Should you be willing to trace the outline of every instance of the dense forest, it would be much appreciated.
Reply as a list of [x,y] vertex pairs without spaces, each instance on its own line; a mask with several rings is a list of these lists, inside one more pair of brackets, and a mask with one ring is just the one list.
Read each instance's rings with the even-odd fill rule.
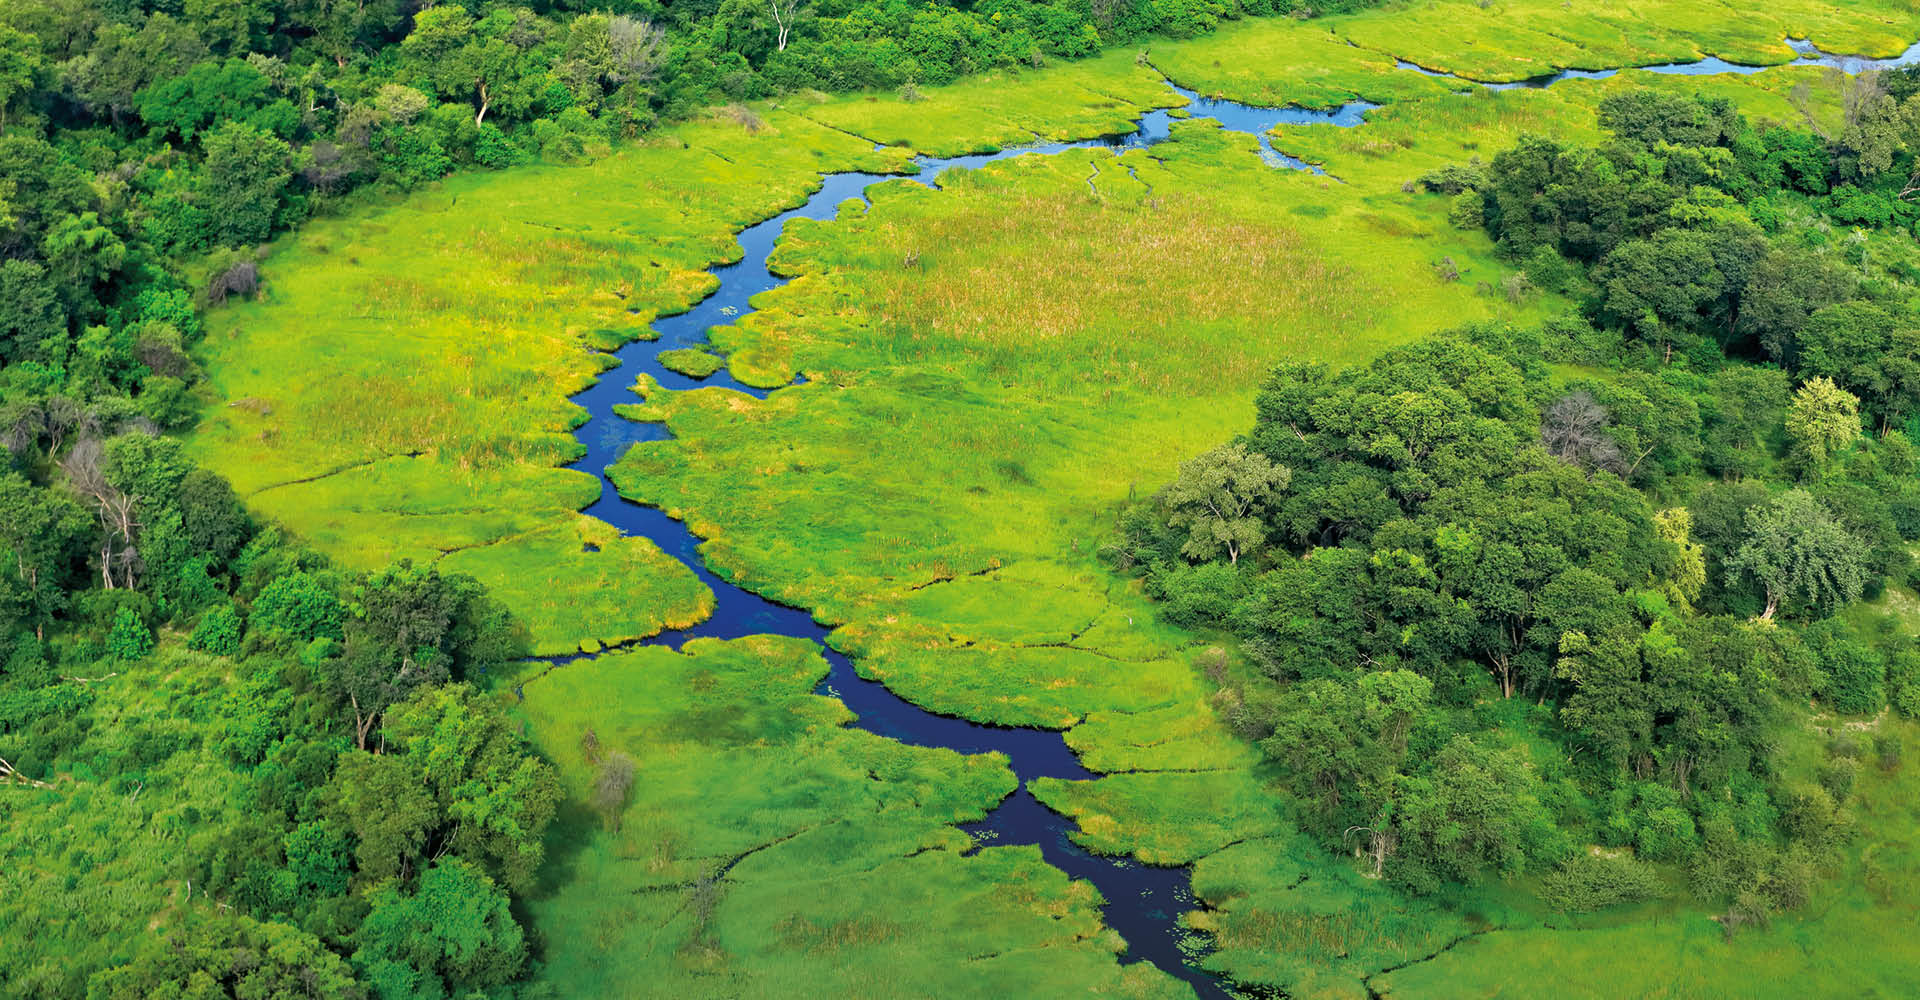
[[[1840,135],[1751,125],[1724,102],[1631,90],[1601,103],[1608,141],[1588,148],[1528,137],[1490,160],[1439,169],[1408,185],[1451,199],[1450,220],[1486,232],[1521,270],[1493,295],[1556,291],[1580,308],[1538,329],[1462,329],[1346,369],[1291,362],[1272,371],[1248,434],[1189,462],[1153,500],[1127,510],[1111,558],[1146,579],[1170,620],[1232,634],[1255,670],[1220,694],[1229,718],[1272,762],[1303,825],[1387,879],[1422,893],[1496,877],[1533,873],[1548,904],[1574,913],[1683,891],[1718,909],[1728,932],[1805,904],[1850,831],[1849,794],[1861,769],[1901,766],[1900,739],[1873,723],[1836,725],[1831,716],[1920,715],[1920,644],[1860,604],[1913,577],[1909,543],[1920,537],[1920,339],[1908,315],[1920,263],[1909,236],[1918,78],[1909,71],[1855,81]],[[1789,732],[1807,728],[1810,702],[1830,736],[1813,771],[1791,770],[1778,751]]]

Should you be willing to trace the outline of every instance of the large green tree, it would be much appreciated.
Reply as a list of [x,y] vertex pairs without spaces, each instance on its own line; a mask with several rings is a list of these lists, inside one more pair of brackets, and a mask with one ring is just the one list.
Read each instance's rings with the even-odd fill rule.
[[1746,513],[1746,539],[1726,563],[1727,572],[1733,580],[1749,575],[1765,589],[1766,605],[1761,617],[1771,620],[1784,602],[1827,613],[1858,597],[1866,584],[1868,547],[1837,522],[1831,513],[1808,492],[1796,488]]

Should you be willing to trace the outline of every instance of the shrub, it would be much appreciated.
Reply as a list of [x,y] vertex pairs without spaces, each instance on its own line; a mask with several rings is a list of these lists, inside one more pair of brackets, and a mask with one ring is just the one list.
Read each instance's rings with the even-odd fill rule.
[[1420,176],[1416,183],[1430,193],[1454,196],[1484,188],[1486,184],[1486,173],[1477,165],[1449,164]]
[[1615,856],[1583,853],[1571,858],[1557,870],[1544,877],[1540,889],[1540,898],[1556,910],[1569,913],[1586,913],[1612,906],[1653,898],[1661,893],[1662,884],[1657,872],[1651,865],[1625,854]]
[[295,573],[277,578],[265,587],[253,605],[248,622],[253,631],[286,635],[302,643],[323,637],[343,639],[344,610],[337,597],[314,576],[304,573]]
[[209,610],[198,623],[188,642],[189,648],[221,656],[232,656],[239,651],[242,632],[242,620],[238,611],[230,604],[220,604]]
[[1887,665],[1887,700],[1897,714],[1907,718],[1920,717],[1920,649],[1903,649],[1891,656]]
[[1863,643],[1855,641],[1839,641],[1828,644],[1824,653],[1825,665],[1829,674],[1827,697],[1834,710],[1844,714],[1873,714],[1886,704],[1885,684],[1886,664],[1878,652]]
[[1484,200],[1478,191],[1465,191],[1453,197],[1449,205],[1448,214],[1449,223],[1458,229],[1469,231],[1479,231],[1484,225]]
[[1247,578],[1231,565],[1224,563],[1207,563],[1195,566],[1179,566],[1159,575],[1155,582],[1165,603],[1164,615],[1169,622],[1185,627],[1198,627],[1226,620],[1239,600],[1247,594]]
[[213,305],[223,304],[229,296],[237,294],[245,298],[252,298],[258,290],[259,280],[258,266],[251,258],[238,257],[215,269],[207,287],[207,301]]
[[152,651],[154,644],[153,634],[134,609],[124,605],[117,609],[106,643],[106,652],[114,658],[123,661],[143,658]]

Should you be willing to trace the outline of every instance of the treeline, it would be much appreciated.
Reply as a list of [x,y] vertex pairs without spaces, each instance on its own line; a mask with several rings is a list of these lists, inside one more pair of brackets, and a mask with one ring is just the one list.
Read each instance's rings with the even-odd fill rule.
[[[1920,643],[1908,626],[1855,606],[1892,585],[1913,585],[1911,543],[1920,537],[1920,484],[1911,365],[1920,330],[1909,305],[1920,273],[1903,191],[1914,158],[1904,142],[1879,160],[1857,154],[1871,109],[1907,108],[1870,79],[1843,136],[1753,127],[1723,103],[1639,92],[1609,97],[1600,112],[1612,139],[1591,148],[1527,138],[1492,161],[1437,170],[1419,183],[1452,199],[1456,223],[1484,228],[1534,282],[1575,299],[1581,311],[1532,331],[1476,327],[1392,351],[1360,368],[1285,363],[1265,384],[1249,434],[1190,462],[1154,500],[1127,510],[1110,557],[1145,580],[1173,622],[1233,634],[1254,674],[1240,683],[1222,669],[1221,713],[1267,754],[1301,822],[1387,879],[1422,893],[1488,878],[1535,872],[1551,905],[1576,912],[1671,892],[1678,871],[1730,930],[1805,903],[1851,832],[1848,798],[1862,766],[1899,767],[1900,739],[1877,721],[1825,740],[1816,765],[1791,764],[1780,748],[1807,740],[1806,704],[1837,714],[1920,716]],[[1861,230],[1853,208],[1870,201],[1889,207],[1881,225]]]

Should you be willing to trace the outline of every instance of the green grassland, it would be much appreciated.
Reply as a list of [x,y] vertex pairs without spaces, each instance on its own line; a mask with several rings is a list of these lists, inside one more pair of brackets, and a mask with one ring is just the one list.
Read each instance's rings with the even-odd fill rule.
[[[1151,604],[1095,558],[1116,503],[1166,480],[1181,460],[1245,428],[1264,369],[1282,357],[1351,362],[1448,325],[1543,316],[1564,303],[1486,293],[1507,275],[1482,235],[1448,227],[1444,201],[1400,189],[1430,166],[1499,150],[1522,130],[1591,137],[1593,104],[1612,86],[1713,87],[1762,117],[1833,112],[1834,96],[1816,69],[1734,79],[1623,78],[1556,89],[1452,96],[1447,82],[1392,68],[1392,56],[1493,78],[1535,75],[1538,66],[1687,58],[1700,52],[1782,61],[1781,34],[1809,34],[1827,48],[1886,53],[1916,31],[1861,5],[1816,15],[1810,3],[1753,15],[1710,3],[1607,5],[1610,42],[1568,36],[1597,5],[1457,2],[1312,21],[1250,22],[1214,38],[1153,46],[1151,62],[1185,84],[1272,103],[1391,99],[1362,129],[1283,128],[1279,147],[1325,165],[1332,178],[1263,168],[1250,139],[1196,119],[1154,149],[1023,158],[943,179],[943,191],[891,182],[828,222],[791,225],[774,264],[795,279],[711,341],[742,382],[810,381],[760,401],[715,387],[667,394],[643,380],[629,417],[666,421],[676,438],[635,448],[613,473],[622,493],[685,518],[727,578],[839,624],[832,642],[916,704],[981,720],[1064,728],[1099,781],[1035,783],[1035,794],[1077,820],[1090,848],[1194,865],[1216,967],[1305,996],[1517,995],[1524,962],[1581,970],[1581,987],[1630,995],[1657,968],[1667,996],[1715,995],[1717,965],[1788,948],[1841,955],[1912,922],[1897,894],[1861,899],[1723,947],[1717,925],[1693,911],[1596,931],[1550,922],[1505,890],[1443,903],[1406,900],[1361,877],[1277,816],[1253,752],[1215,720],[1222,695],[1193,661],[1197,639],[1154,620]],[[262,509],[352,566],[407,554],[481,577],[528,622],[542,650],[588,648],[704,616],[711,597],[647,541],[616,541],[575,512],[594,496],[588,477],[556,467],[573,457],[571,394],[602,370],[604,350],[709,290],[701,268],[736,254],[730,232],[802,199],[825,169],[897,170],[901,151],[873,151],[871,138],[939,153],[1122,130],[1144,108],[1178,101],[1126,53],[1043,71],[992,74],[904,102],[896,96],[793,96],[756,108],[758,131],[731,117],[677,126],[590,165],[463,177],[389,207],[314,226],[273,249],[264,300],[216,313],[204,358],[218,391],[193,448]],[[798,643],[760,639],[611,654],[522,678],[528,726],[584,804],[594,779],[582,736],[634,757],[640,778],[613,822],[578,804],[555,832],[546,890],[530,907],[549,981],[565,995],[788,996],[827,989],[852,997],[1031,995],[1182,996],[1184,989],[1144,964],[1118,966],[1091,893],[1021,848],[968,849],[953,823],[982,815],[1014,785],[1003,761],[909,748],[844,727],[845,708],[810,693],[827,664]],[[1848,981],[1843,960],[1787,963],[1760,988],[1813,995]],[[1870,846],[1894,885],[1916,869],[1908,849],[1890,838]],[[1892,815],[1920,799],[1893,782],[1869,800]]]
[[547,874],[555,890],[534,905],[550,979],[561,995],[787,997],[825,990],[862,997],[1055,995],[1085,991],[1117,997],[1178,997],[1186,989],[1147,965],[1117,966],[1111,958],[1121,942],[1100,924],[1096,891],[1044,864],[1033,847],[989,847],[967,856],[974,842],[951,824],[981,818],[1015,786],[1003,757],[914,748],[843,725],[851,716],[840,703],[811,694],[828,667],[815,646],[803,640],[763,637],[734,641],[694,640],[681,651],[651,648],[582,661],[524,682],[526,718],[584,800],[592,771],[581,738],[591,731],[599,753],[627,752],[638,766],[635,793],[614,822],[580,815],[563,824],[558,860]]

